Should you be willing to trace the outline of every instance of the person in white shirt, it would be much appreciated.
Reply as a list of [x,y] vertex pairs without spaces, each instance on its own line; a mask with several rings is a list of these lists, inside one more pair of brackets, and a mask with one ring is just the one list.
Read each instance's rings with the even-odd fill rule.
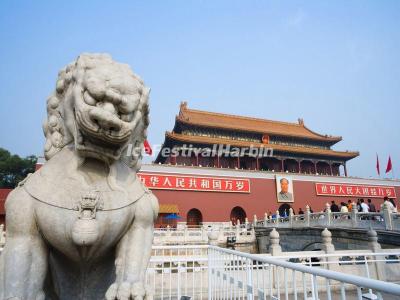
[[340,211],[341,213],[345,213],[349,212],[348,208],[344,202],[342,202],[341,205]]
[[364,199],[362,199],[360,200],[361,204],[360,203],[361,207],[361,211],[364,213],[368,213],[369,211],[369,207],[364,201]]
[[393,213],[397,213],[397,209],[395,205],[393,200],[388,198],[389,197],[384,197],[384,202],[381,207],[381,211],[383,210],[385,206],[388,208],[389,212]]
[[[341,203],[340,212],[343,213],[348,213],[349,211],[347,206],[346,203],[342,202]],[[343,215],[342,214],[341,219],[347,219],[350,217],[347,215]]]

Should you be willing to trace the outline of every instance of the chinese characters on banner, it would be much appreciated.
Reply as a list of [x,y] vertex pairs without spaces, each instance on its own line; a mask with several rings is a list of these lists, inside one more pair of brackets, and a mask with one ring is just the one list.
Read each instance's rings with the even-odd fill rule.
[[250,180],[241,178],[232,178],[210,177],[190,176],[186,176],[146,173],[138,173],[139,179],[150,189],[164,189],[177,190],[223,192],[227,192],[250,193]]
[[394,186],[376,186],[358,185],[342,184],[320,183],[315,183],[315,186],[317,195],[328,196],[334,196],[357,197],[371,197],[369,198],[377,197],[382,198],[386,196],[390,198],[396,198],[396,194]]

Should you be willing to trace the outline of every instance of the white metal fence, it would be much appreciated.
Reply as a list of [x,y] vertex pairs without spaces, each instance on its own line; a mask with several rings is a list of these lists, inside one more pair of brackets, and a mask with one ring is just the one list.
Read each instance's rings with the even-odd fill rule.
[[[333,254],[327,254],[322,251],[282,252],[278,257],[270,254],[250,254],[209,245],[184,245],[182,246],[153,246],[152,255],[147,272],[147,283],[153,291],[155,300],[174,299],[181,299],[185,296],[189,299],[255,299],[286,300],[291,299],[318,300],[327,299],[332,300],[339,299],[343,300],[362,299],[380,299],[389,300],[400,299],[400,285],[396,284],[400,282],[400,249],[383,249],[377,253],[367,250],[343,250],[337,251]],[[376,280],[383,278],[388,281]]]
[[[400,286],[393,282],[400,282],[400,249],[386,249],[378,253],[367,250],[349,251],[337,251],[333,254],[326,254],[322,251],[292,252],[284,252],[279,256],[274,257],[269,254],[249,254],[237,251],[211,246],[204,245],[194,246],[153,246],[153,253],[147,273],[147,281],[155,293],[155,299],[180,299],[185,296],[195,299],[323,299],[361,299],[359,295],[366,294],[375,295],[385,300],[400,299]],[[387,283],[375,279],[382,278],[381,272],[385,272],[386,278],[393,283]]]
[[338,272],[323,268],[308,266],[271,257],[263,257],[222,248],[210,246],[209,251],[209,276],[208,299],[325,299],[344,299],[350,297],[361,300],[364,296],[382,300],[384,294],[386,299],[400,299],[400,285],[396,284]]
[[207,299],[208,281],[208,245],[186,245],[182,246],[153,246],[153,251],[147,272],[147,284],[154,290],[155,299],[181,299],[182,296],[188,296],[192,299]]

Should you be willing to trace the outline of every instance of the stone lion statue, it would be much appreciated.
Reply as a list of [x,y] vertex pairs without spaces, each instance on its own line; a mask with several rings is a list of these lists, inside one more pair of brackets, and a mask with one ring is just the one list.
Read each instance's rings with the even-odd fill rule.
[[0,299],[40,300],[45,299],[69,300],[74,299],[105,299],[109,300],[152,299],[151,294],[145,285],[145,273],[151,253],[154,220],[159,212],[157,198],[137,178],[136,173],[140,166],[142,149],[149,120],[148,98],[149,92],[141,79],[132,72],[128,65],[117,63],[107,54],[82,54],[75,61],[59,72],[56,89],[47,102],[48,117],[44,125],[46,163],[37,171],[22,182],[8,197],[6,202],[7,224],[7,241],[0,259]]

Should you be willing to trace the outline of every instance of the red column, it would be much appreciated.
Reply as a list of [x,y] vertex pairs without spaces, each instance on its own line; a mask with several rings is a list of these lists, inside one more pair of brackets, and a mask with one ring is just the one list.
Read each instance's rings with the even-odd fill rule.
[[301,173],[301,162],[302,161],[298,160],[298,173]]
[[333,174],[332,163],[329,164],[330,168],[330,175],[333,176]]
[[240,169],[240,158],[238,154],[237,161],[237,168]]
[[217,167],[220,168],[220,157],[218,153],[217,156]]
[[281,172],[284,172],[284,159],[281,159]]
[[347,172],[346,163],[343,164],[344,168],[345,176],[347,177],[348,176]]
[[260,170],[259,165],[259,158],[257,155],[256,160],[256,169],[259,170]]
[[317,172],[317,163],[318,162],[314,161],[314,174],[318,173]]
[[199,160],[198,153],[196,153],[196,166],[199,166]]

